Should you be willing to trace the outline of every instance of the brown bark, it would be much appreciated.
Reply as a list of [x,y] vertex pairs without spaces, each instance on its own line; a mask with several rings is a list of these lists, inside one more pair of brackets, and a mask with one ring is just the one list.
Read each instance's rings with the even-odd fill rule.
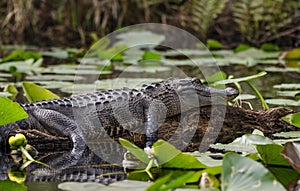
[[[279,132],[292,131],[298,130],[297,128],[284,122],[281,117],[294,112],[292,110],[280,107],[278,108],[273,108],[266,111],[262,110],[261,111],[247,110],[238,107],[222,106],[208,106],[195,109],[174,117],[168,118],[160,126],[158,132],[158,138],[163,139],[174,145],[179,149],[186,151],[207,150],[209,145],[216,142],[223,143],[228,143],[241,136],[247,133],[252,133],[255,128],[261,131],[268,137],[272,138],[272,134]],[[36,132],[35,130],[26,132],[27,130],[23,131],[27,136],[31,134],[29,142],[38,149],[46,150],[57,149],[61,143],[65,150],[68,146],[73,147],[71,143],[66,142],[66,138],[51,136],[45,136],[45,134]],[[144,135],[125,132],[119,136],[128,140],[143,148],[145,140],[145,136]]]
[[[216,142],[223,143],[228,143],[241,136],[247,133],[252,133],[255,128],[263,132],[265,136],[272,138],[272,134],[279,132],[294,131],[298,129],[280,119],[282,117],[293,112],[294,111],[283,107],[273,108],[266,111],[262,110],[258,111],[241,109],[243,108],[224,106],[209,106],[207,107],[203,107],[188,112],[183,115],[169,118],[160,126],[158,134],[160,139],[166,140],[182,150],[188,151],[203,150],[207,150],[209,145]],[[141,146],[144,139],[144,137],[136,136],[124,137]]]

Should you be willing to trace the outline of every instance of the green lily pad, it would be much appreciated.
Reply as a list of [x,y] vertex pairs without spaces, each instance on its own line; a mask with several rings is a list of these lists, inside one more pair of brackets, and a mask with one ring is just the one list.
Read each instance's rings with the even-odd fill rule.
[[[54,83],[53,81],[74,81],[75,77],[74,75],[58,75],[54,74],[52,75],[48,74],[50,75],[44,74],[46,75],[27,76],[26,79],[26,80],[35,81],[35,80],[38,81],[51,81],[53,83]],[[76,80],[83,80],[86,79],[82,76],[76,76]]]
[[162,81],[162,79],[156,78],[124,78],[120,77],[115,79],[111,79],[99,80],[95,82],[95,83],[98,89],[116,89],[125,87],[132,88],[139,88],[144,84],[148,84]]
[[230,191],[245,190],[250,191],[265,190],[280,191],[284,191],[285,189],[275,178],[264,166],[257,162],[253,160],[239,155],[235,153],[228,153],[224,155],[223,164],[223,170],[221,178],[222,180],[222,191]]
[[288,97],[295,98],[299,93],[300,95],[300,90],[292,90],[288,91],[278,91],[276,92],[278,96],[284,97]]
[[165,191],[172,190],[175,188],[177,188],[184,185],[195,173],[196,172],[190,171],[188,172],[187,172],[183,175],[176,178],[171,181],[170,182],[171,176],[171,174],[161,178],[156,181],[150,186],[148,187],[146,191],[158,191],[156,190]]
[[28,115],[21,106],[17,103],[7,98],[3,97],[0,96],[0,126],[3,125],[18,121],[24,119],[28,117]]
[[129,47],[134,47],[138,45],[143,45],[146,47],[154,47],[159,44],[165,40],[165,37],[162,35],[157,34],[149,31],[131,31],[127,32],[124,32],[120,34],[117,35],[117,39],[119,39],[119,41],[115,44],[118,45],[125,45]]
[[171,49],[173,50],[168,50],[165,52],[163,52],[160,54],[166,57],[170,57],[183,56],[196,58],[197,57],[212,57],[212,56],[211,52],[205,49],[204,50],[198,49],[177,49],[175,50]]
[[273,134],[273,136],[285,138],[300,138],[300,131],[290,131],[288,132],[282,132]]
[[300,106],[300,101],[293,100],[289,99],[268,99],[265,101],[269,104],[275,105],[286,106]]
[[8,180],[1,180],[0,183],[0,190],[3,191],[27,191],[27,186],[26,186],[23,184],[19,184],[15,182]]
[[209,49],[218,49],[222,48],[222,44],[218,41],[213,39],[208,39],[206,45],[208,48]]
[[156,52],[147,51],[146,50],[142,56],[142,60],[160,60],[161,58],[160,54]]
[[45,51],[40,53],[44,56],[46,56],[53,57],[59,59],[67,59],[69,56],[68,52],[65,50],[55,50],[53,51]]
[[58,188],[64,191],[111,191],[143,191],[151,184],[147,182],[138,181],[126,180],[122,181],[113,183],[108,186],[102,185],[104,184],[90,182],[82,183],[74,182],[70,182],[60,183],[58,186]]
[[[283,120],[290,124],[300,128],[300,113],[293,113],[295,114],[290,114],[286,116],[282,117]],[[299,103],[300,106],[300,101],[298,101]]]
[[23,82],[23,89],[25,93],[27,98],[30,102],[34,102],[38,101],[47,100],[58,99],[59,97],[59,96],[44,88],[38,85],[31,83],[27,82]]
[[139,64],[141,65],[121,66],[115,66],[115,69],[118,70],[123,71],[123,73],[127,72],[138,73],[152,73],[163,72],[170,71],[171,69],[170,67],[164,66],[159,63],[154,62],[156,61],[149,62],[151,61],[143,61],[144,63]]
[[258,144],[263,145],[267,144],[271,144],[275,143],[271,140],[263,136],[256,134],[247,134],[236,139],[231,143],[227,144],[223,144],[219,143],[211,145],[210,147],[214,149],[229,151],[240,152],[250,154],[258,153],[257,152],[255,145]]
[[289,84],[284,83],[279,85],[274,85],[273,88],[287,90],[300,90],[300,84],[299,83],[297,84],[291,84],[293,83]]
[[34,59],[30,59],[23,61],[14,61],[6,62],[2,64],[0,64],[0,70],[8,71],[10,72],[12,68],[15,68],[16,71],[19,72],[30,74],[33,72],[31,71],[38,71],[38,69],[40,66],[43,60],[42,58],[35,61]]
[[283,147],[282,145],[274,144],[268,144],[266,145],[256,145],[256,148],[261,157],[262,160],[264,164],[269,165],[290,166],[286,160],[280,155],[280,153],[283,149]]
[[245,58],[262,59],[275,59],[273,58],[277,59],[281,53],[282,52],[276,51],[278,52],[265,52],[265,51],[254,48],[250,48],[250,49],[240,52],[236,53],[235,55],[236,57]]
[[300,58],[300,48],[294,48],[294,49],[286,54],[285,59],[290,60],[299,60]]
[[287,67],[287,68],[271,67],[266,67],[263,69],[267,72],[283,73],[288,73],[293,72],[293,73],[297,72],[295,73],[300,73],[300,69],[298,68],[293,68]]
[[241,44],[237,46],[234,50],[234,52],[237,52],[235,53],[245,51],[251,48],[248,44]]
[[269,52],[275,52],[279,51],[279,47],[277,45],[269,43],[263,43],[260,48],[264,51]]
[[137,146],[126,140],[121,138],[119,138],[119,141],[121,145],[129,151],[138,159],[146,164],[150,163],[149,162],[149,158],[148,155],[143,151],[145,150],[143,150]]
[[[195,157],[188,154],[183,153],[175,148],[175,147],[167,142],[162,140],[158,140],[158,141],[154,143],[153,148],[154,146],[155,155],[158,161],[158,164],[162,165],[163,168],[170,168],[191,169],[199,169],[206,168],[207,166],[203,164],[195,158]],[[168,153],[167,155],[164,153]]]

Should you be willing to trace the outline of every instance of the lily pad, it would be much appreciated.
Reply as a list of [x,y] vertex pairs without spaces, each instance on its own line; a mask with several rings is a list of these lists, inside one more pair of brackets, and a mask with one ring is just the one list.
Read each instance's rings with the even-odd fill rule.
[[227,144],[223,144],[219,143],[211,145],[210,147],[214,149],[229,151],[240,152],[248,154],[252,154],[257,153],[257,151],[255,145],[259,144],[262,145],[268,144],[272,144],[275,143],[271,140],[263,136],[256,134],[247,134],[236,139],[231,143]]
[[28,115],[21,106],[17,103],[7,98],[3,97],[0,96],[0,126],[3,125],[18,121],[24,119],[28,117]]
[[288,72],[286,73],[291,72],[295,72],[300,73],[300,69],[298,68],[286,68],[270,67],[265,67],[264,70],[268,72],[272,72],[283,73]]
[[30,102],[34,102],[38,101],[47,100],[58,99],[59,97],[59,96],[44,88],[38,85],[31,83],[27,82],[23,82],[23,89],[25,93],[27,98]]
[[260,59],[267,59],[278,58],[281,53],[282,52],[276,51],[278,52],[266,52],[262,50],[254,48],[250,48],[250,49],[240,52],[236,53],[235,56],[243,58],[247,58]]
[[250,191],[265,190],[280,191],[284,191],[285,189],[275,178],[264,166],[257,162],[253,160],[239,155],[235,153],[228,153],[224,156],[223,163],[223,170],[221,178],[222,180],[222,191],[230,191],[245,190]]
[[[300,113],[293,113],[295,114],[290,114],[286,116],[282,117],[283,120],[290,124],[300,128]],[[300,102],[299,100],[298,102]]]
[[[154,147],[155,155],[158,161],[158,164],[162,165],[162,167],[167,168],[171,168],[190,169],[199,169],[206,168],[207,166],[203,164],[194,157],[188,154],[183,153],[175,148],[174,146],[162,140],[158,140],[158,141],[154,143]],[[167,155],[164,153],[168,153]]]
[[0,189],[4,191],[26,191],[28,190],[27,186],[26,186],[23,184],[19,184],[15,182],[8,180],[1,180],[0,183]]
[[165,37],[162,35],[156,34],[152,32],[148,31],[130,31],[128,32],[124,32],[120,34],[117,35],[117,39],[119,39],[119,41],[115,44],[118,45],[125,45],[129,47],[133,47],[141,45],[143,45],[146,47],[154,47],[159,44],[165,40]]
[[288,138],[300,138],[300,131],[291,131],[287,132],[282,132],[273,134],[273,136],[277,137]]
[[300,84],[299,83],[297,84],[293,84],[291,83],[289,84],[284,83],[279,85],[274,85],[273,88],[287,90],[300,90]]
[[116,89],[125,87],[132,88],[139,88],[144,84],[148,84],[162,81],[162,79],[156,78],[126,78],[118,77],[120,78],[112,79],[99,80],[95,82],[97,89]]
[[300,90],[293,90],[295,91],[292,90],[290,91],[278,91],[276,92],[278,96],[287,97],[295,98],[299,93],[300,95]]
[[275,105],[286,106],[300,106],[300,101],[293,100],[289,99],[268,99],[265,101],[269,104]]
[[149,160],[148,155],[143,151],[145,150],[143,150],[137,146],[126,140],[121,138],[119,138],[119,141],[121,145],[129,151],[138,159],[146,164],[150,161]]
[[260,155],[262,160],[264,164],[269,165],[287,166],[290,166],[287,162],[280,154],[280,153],[283,149],[283,147],[282,145],[274,144],[269,144],[265,145],[256,145],[257,150]]

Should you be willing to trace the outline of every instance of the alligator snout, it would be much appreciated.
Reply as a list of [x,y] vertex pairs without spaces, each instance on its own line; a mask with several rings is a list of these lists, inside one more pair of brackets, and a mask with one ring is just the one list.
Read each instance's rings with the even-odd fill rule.
[[225,92],[225,94],[227,98],[227,100],[231,100],[235,98],[239,95],[239,91],[233,88],[229,87],[228,87],[224,90]]

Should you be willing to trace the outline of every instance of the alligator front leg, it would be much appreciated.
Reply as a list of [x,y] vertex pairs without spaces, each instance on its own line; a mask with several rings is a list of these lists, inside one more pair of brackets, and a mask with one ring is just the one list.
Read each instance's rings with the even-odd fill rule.
[[167,109],[164,104],[161,101],[157,100],[153,100],[145,113],[145,120],[146,122],[145,127],[146,132],[145,133],[146,137],[145,150],[147,150],[152,147],[153,144],[156,140],[157,142],[158,132],[158,128],[160,123],[163,122],[166,116]]
[[44,128],[49,132],[54,135],[66,136],[66,137],[70,138],[73,143],[73,148],[70,152],[63,155],[58,159],[54,161],[52,161],[54,167],[55,166],[61,166],[62,169],[65,164],[70,165],[74,164],[81,158],[82,154],[86,148],[84,139],[80,127],[75,123],[76,122],[65,115],[63,115],[63,114],[53,110],[39,108],[35,108],[32,112],[32,116],[36,118],[43,127]]

